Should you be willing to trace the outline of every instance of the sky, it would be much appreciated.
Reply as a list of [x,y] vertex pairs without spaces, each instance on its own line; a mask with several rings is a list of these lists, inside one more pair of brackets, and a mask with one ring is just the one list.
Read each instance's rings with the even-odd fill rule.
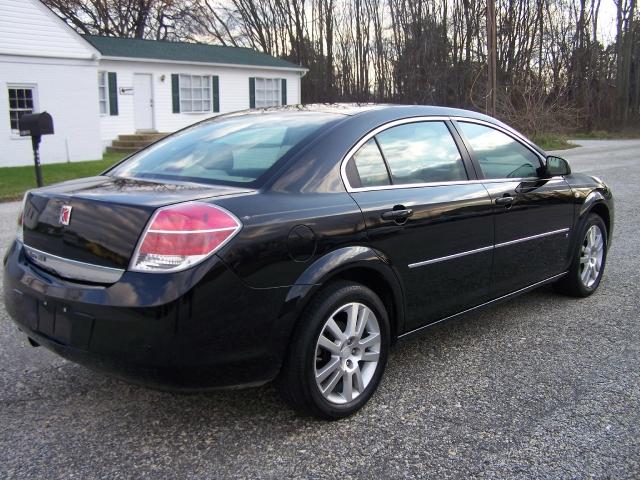
[[598,36],[601,42],[605,45],[607,45],[615,41],[616,31],[616,6],[613,0],[601,0],[598,23]]

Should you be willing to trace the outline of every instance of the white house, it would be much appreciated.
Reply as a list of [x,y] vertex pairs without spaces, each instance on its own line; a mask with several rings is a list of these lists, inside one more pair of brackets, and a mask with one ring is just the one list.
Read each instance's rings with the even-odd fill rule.
[[249,108],[300,103],[301,79],[308,70],[297,65],[250,49],[197,44],[80,35],[38,0],[0,0],[0,106],[5,112],[0,111],[0,166],[26,165],[33,163],[30,138],[18,136],[18,119],[21,113],[47,111],[53,116],[55,134],[43,137],[40,151],[42,163],[99,159],[106,148],[121,135],[151,132],[171,132],[216,114]]

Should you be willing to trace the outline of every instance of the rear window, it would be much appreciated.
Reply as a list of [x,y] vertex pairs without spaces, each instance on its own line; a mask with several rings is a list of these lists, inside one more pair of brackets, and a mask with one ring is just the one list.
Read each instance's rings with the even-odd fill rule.
[[131,157],[107,173],[111,176],[189,181],[229,184],[254,184],[289,153],[309,142],[320,130],[343,117],[339,115],[314,112],[251,114],[215,120],[196,125],[169,137]]

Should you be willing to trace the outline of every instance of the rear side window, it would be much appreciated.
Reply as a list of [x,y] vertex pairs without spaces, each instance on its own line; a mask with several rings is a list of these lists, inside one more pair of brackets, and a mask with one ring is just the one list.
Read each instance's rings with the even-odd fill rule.
[[350,185],[355,188],[390,185],[390,181],[384,160],[374,138],[368,141],[352,156],[347,165],[347,175]]
[[493,128],[473,123],[463,122],[458,122],[472,149],[475,158],[478,162],[485,178],[491,179],[536,177],[541,164],[538,156],[522,144],[511,137]]
[[199,124],[177,133],[134,155],[110,171],[109,175],[128,177],[230,184],[253,184],[290,151],[307,143],[325,127],[340,119],[340,115],[313,112],[292,114],[274,113],[259,115],[253,114],[229,117]]
[[432,121],[405,124],[390,128],[380,133],[376,137],[392,176],[393,184],[411,184],[450,181],[464,180],[468,179],[460,153],[454,140],[444,122]]

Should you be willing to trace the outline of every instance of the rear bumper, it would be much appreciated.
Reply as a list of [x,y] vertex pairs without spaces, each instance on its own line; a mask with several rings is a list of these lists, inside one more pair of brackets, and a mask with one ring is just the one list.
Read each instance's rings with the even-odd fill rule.
[[126,272],[118,283],[108,286],[71,283],[49,274],[29,262],[20,243],[14,242],[4,260],[4,300],[8,313],[23,332],[45,347],[70,360],[133,382],[163,389],[202,389],[264,383],[277,375],[285,345],[275,345],[273,332],[277,330],[278,315],[286,292],[282,289],[253,289],[247,286],[215,256],[196,268],[175,274],[150,274]]

